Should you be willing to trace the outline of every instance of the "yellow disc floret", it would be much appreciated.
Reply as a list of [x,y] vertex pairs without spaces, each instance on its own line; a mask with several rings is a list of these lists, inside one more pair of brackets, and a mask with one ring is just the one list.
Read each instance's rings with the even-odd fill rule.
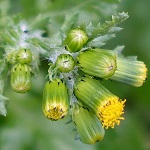
[[54,121],[64,118],[68,111],[68,110],[64,108],[59,105],[55,106],[52,106],[54,107],[50,106],[43,110],[44,113],[47,118],[53,120]]
[[126,100],[119,100],[115,98],[110,99],[107,103],[104,103],[106,104],[100,106],[99,109],[99,118],[101,121],[103,125],[103,128],[104,126],[107,130],[108,128],[109,127],[114,128],[115,124],[119,125],[120,124],[120,120],[124,120],[124,117],[120,116],[124,113],[124,106],[125,106],[124,104]]
[[47,81],[44,88],[43,92],[43,96],[42,107],[44,115],[49,119],[53,121],[55,121],[64,118],[68,112],[69,103],[68,98],[67,88],[64,81],[58,78],[56,78],[51,81]]

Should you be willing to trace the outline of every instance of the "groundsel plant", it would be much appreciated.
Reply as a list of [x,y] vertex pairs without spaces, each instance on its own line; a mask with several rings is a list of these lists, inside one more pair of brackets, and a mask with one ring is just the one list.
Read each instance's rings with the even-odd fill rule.
[[53,39],[48,37],[44,37],[42,27],[47,26],[50,22],[49,17],[38,16],[32,23],[22,19],[19,19],[20,15],[11,19],[5,20],[6,26],[1,32],[1,46],[3,50],[3,56],[0,60],[0,114],[6,116],[5,102],[7,102],[8,98],[4,96],[4,89],[7,79],[10,78],[10,85],[13,91],[22,94],[28,92],[32,87],[32,78],[39,73],[40,62],[45,59],[49,68],[47,71],[47,81],[42,81],[46,83],[43,92],[43,100],[42,104],[43,116],[52,121],[58,121],[67,115],[71,116],[72,121],[75,125],[78,137],[83,143],[92,144],[103,139],[105,134],[105,130],[109,128],[113,128],[121,122],[124,118],[124,110],[126,99],[122,98],[114,94],[105,87],[101,81],[109,80],[114,80],[137,87],[142,86],[146,78],[147,72],[146,66],[142,61],[138,61],[136,57],[126,57],[121,54],[124,46],[117,46],[113,50],[101,48],[107,41],[114,37],[115,33],[119,32],[122,29],[117,25],[123,22],[128,18],[128,14],[124,12],[112,16],[111,20],[103,23],[98,23],[96,26],[91,23],[89,24],[77,22],[79,14],[73,14],[70,18],[66,18],[63,25]]

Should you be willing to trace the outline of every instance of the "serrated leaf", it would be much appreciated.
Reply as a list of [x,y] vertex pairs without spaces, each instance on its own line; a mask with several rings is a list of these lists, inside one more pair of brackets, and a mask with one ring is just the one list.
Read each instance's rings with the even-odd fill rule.
[[88,43],[88,46],[93,47],[98,47],[99,48],[105,45],[107,41],[115,37],[115,35],[113,34],[107,35],[109,34],[102,36],[101,36],[97,38],[96,38]]
[[1,59],[0,62],[0,94],[3,94],[5,83],[7,75],[8,70],[8,66],[6,64],[5,59]]
[[51,23],[50,18],[48,17],[42,16],[44,15],[39,15],[34,21],[33,20],[29,26],[30,30],[40,29],[44,29],[47,25]]
[[40,49],[40,47],[45,50],[49,50],[50,48],[50,47],[47,43],[42,41],[42,38],[41,40],[37,38],[30,38],[26,41],[30,43],[35,47],[39,47]]
[[65,41],[66,35],[60,28],[60,34],[61,40],[63,43],[64,39]]
[[14,46],[16,43],[15,39],[12,37],[8,31],[4,31],[6,32],[3,32],[2,36],[2,40],[5,41],[3,42],[9,44]]
[[95,28],[91,22],[90,22],[88,26],[86,28],[86,32],[88,36],[92,36],[93,32],[94,29],[95,31]]
[[119,57],[123,57],[122,52],[124,48],[124,46],[117,46],[114,50]]
[[119,15],[113,16],[112,17],[112,22],[114,22],[116,24],[120,23],[124,21],[129,17],[128,13],[123,12],[121,13],[117,14]]
[[66,34],[74,27],[77,22],[79,15],[79,13],[74,13],[76,14],[71,15],[73,14],[69,15],[66,15],[65,21],[64,22],[61,28],[61,31],[65,34]]
[[2,73],[6,68],[6,64],[4,59],[0,59],[0,74],[2,74]]
[[115,26],[118,24],[119,24],[124,21],[129,17],[127,13],[122,12],[115,16],[112,16],[112,20],[111,21],[107,21],[101,25],[99,24],[100,25],[96,25],[98,26],[94,28],[92,25],[90,26],[91,34],[89,38],[89,41],[91,41],[96,38],[103,35],[110,33],[115,33],[121,30],[121,28]]
[[112,27],[108,32],[112,34],[115,33],[116,33],[122,30],[122,28],[120,27]]
[[54,44],[50,44],[53,42],[49,42],[51,41],[47,38],[30,38],[26,40],[28,43],[32,44],[33,47],[40,49],[41,50],[39,50],[41,54],[47,52],[45,51],[50,51],[52,49],[59,48]]
[[6,116],[7,112],[5,106],[6,102],[8,99],[8,98],[3,96],[3,95],[0,94],[0,114],[4,116]]
[[80,25],[81,30],[85,31],[86,33],[86,23],[83,21]]
[[19,37],[18,30],[14,28],[9,28],[11,29],[8,29],[9,34],[14,38],[17,39],[19,39],[20,35]]

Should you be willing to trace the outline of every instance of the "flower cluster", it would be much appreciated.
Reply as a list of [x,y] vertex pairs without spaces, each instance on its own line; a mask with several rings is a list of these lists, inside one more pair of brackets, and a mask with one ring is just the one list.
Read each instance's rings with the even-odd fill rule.
[[29,90],[30,90],[31,86],[31,67],[29,65],[32,61],[32,53],[29,49],[23,48],[18,50],[7,52],[6,58],[9,64],[10,63],[12,65],[11,72],[11,86],[14,91],[20,93],[24,93]]
[[[101,80],[109,79],[114,80],[120,81],[134,86],[141,86],[144,82],[146,77],[147,69],[143,62],[126,58],[119,54],[117,50],[110,50],[98,48],[87,48],[84,46],[88,41],[88,35],[81,29],[77,28],[77,29],[70,30],[68,34],[64,40],[64,45],[66,49],[66,53],[58,55],[56,61],[52,64],[51,64],[48,72],[49,80],[45,85],[43,96],[43,111],[46,117],[51,120],[55,121],[64,118],[68,111],[69,107],[69,99],[71,106],[70,112],[73,121],[75,125],[81,141],[87,144],[92,144],[103,139],[105,133],[105,129],[112,128],[116,127],[114,125],[119,125],[121,120],[125,120],[123,116],[126,99],[122,100],[117,96],[113,94],[107,89],[102,85]],[[132,62],[132,67],[129,66]]]
[[105,23],[101,26],[94,27],[91,25],[87,27],[83,24],[77,27],[73,27],[66,32],[61,31],[61,43],[57,42],[57,45],[51,44],[47,44],[50,42],[43,38],[41,32],[36,33],[38,31],[28,33],[30,28],[27,25],[25,29],[19,26],[17,30],[10,30],[4,35],[7,45],[5,48],[4,62],[9,66],[11,66],[10,77],[11,75],[11,88],[18,93],[25,93],[31,89],[31,75],[37,70],[40,60],[39,55],[48,60],[49,67],[48,72],[48,80],[45,85],[43,92],[42,110],[47,119],[54,121],[62,119],[69,113],[78,133],[80,139],[83,143],[92,144],[103,139],[105,134],[105,129],[113,128],[117,125],[119,125],[121,120],[125,120],[123,116],[126,99],[123,100],[116,95],[112,93],[104,86],[102,81],[108,80],[108,79],[125,83],[137,87],[142,86],[146,78],[147,70],[146,66],[142,61],[138,61],[135,57],[124,57],[120,52],[123,48],[118,46],[115,50],[102,49],[101,44],[97,44],[97,42],[104,43],[103,36],[111,36],[114,31],[113,27],[117,24],[125,20],[128,16],[126,13],[119,13],[118,16],[113,16],[111,21]]

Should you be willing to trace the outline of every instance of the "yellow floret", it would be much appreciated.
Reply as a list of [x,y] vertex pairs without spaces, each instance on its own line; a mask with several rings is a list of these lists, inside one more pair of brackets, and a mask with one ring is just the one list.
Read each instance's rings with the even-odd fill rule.
[[124,104],[126,100],[119,100],[115,98],[110,99],[107,103],[104,103],[106,104],[100,106],[99,109],[99,118],[101,121],[103,125],[103,128],[104,126],[107,130],[108,128],[109,127],[114,128],[115,124],[119,125],[120,124],[120,120],[124,120],[124,117],[120,116],[124,113],[124,106],[125,106]]
[[59,106],[53,106],[55,107],[50,106],[52,107],[47,107],[47,109],[43,109],[43,111],[45,115],[48,119],[50,119],[54,121],[64,118],[67,113],[67,110],[63,108],[58,105]]

